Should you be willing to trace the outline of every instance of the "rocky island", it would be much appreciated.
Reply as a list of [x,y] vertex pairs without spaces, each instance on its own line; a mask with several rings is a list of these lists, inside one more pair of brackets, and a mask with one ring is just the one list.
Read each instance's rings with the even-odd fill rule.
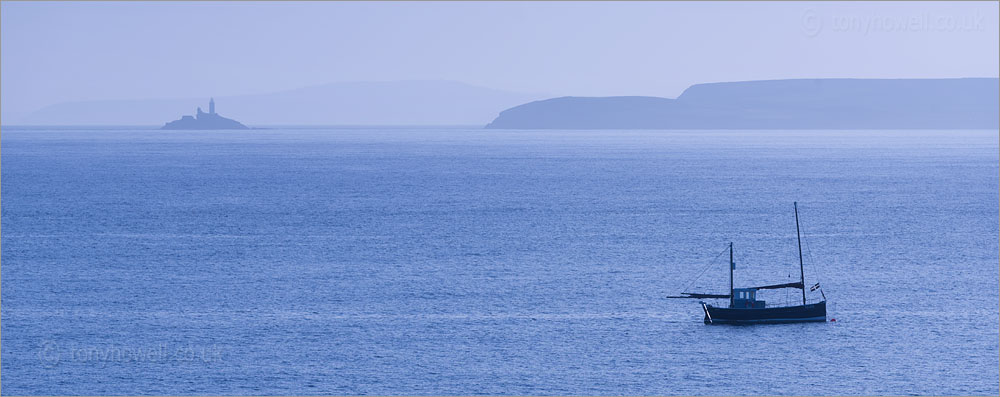
[[196,116],[185,115],[180,119],[166,123],[161,129],[164,130],[210,130],[233,129],[250,129],[237,121],[218,115],[215,111],[215,107],[214,98],[210,98],[208,114],[204,112],[198,106]]

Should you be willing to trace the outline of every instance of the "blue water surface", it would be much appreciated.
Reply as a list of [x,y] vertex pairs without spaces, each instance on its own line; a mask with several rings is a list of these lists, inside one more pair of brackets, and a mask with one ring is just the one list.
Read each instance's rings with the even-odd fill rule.
[[[2,128],[2,394],[289,394],[742,395],[999,394],[998,323],[998,140],[997,131],[510,131],[451,128],[347,128],[169,132],[141,129]],[[665,298],[683,290],[722,293],[728,288],[727,243],[735,243],[736,286],[797,281],[799,268],[792,201],[798,201],[803,228],[806,284],[821,283],[833,323],[708,327],[696,301]],[[762,291],[769,304],[793,303],[802,297],[795,291]]]

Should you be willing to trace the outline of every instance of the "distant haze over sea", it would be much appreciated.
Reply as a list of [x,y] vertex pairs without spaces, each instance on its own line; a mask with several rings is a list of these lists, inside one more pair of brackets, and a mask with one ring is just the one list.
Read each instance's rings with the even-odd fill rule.
[[[694,84],[676,98],[627,96],[613,97],[554,97],[549,94],[513,92],[442,80],[418,80],[383,82],[347,82],[326,84],[264,94],[216,97],[220,114],[251,126],[290,125],[477,125],[497,129],[993,129],[998,127],[1000,80],[993,78],[963,78],[955,79],[794,79]],[[193,113],[207,102],[207,98],[116,100],[69,102],[48,106],[4,124],[41,125],[156,125]]]
[[[317,85],[264,94],[229,96],[215,96],[218,113],[249,125],[484,125],[495,118],[502,110],[528,102],[552,97],[548,94],[511,92],[446,80],[409,80],[385,82],[345,82]],[[4,124],[41,125],[159,125],[187,114],[193,115],[198,106],[206,106],[209,98],[111,100],[68,102],[50,105],[10,121],[4,120]]]

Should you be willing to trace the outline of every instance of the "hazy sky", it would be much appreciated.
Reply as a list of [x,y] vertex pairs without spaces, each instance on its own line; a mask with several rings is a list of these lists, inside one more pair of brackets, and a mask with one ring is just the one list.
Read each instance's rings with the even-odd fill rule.
[[702,82],[821,77],[899,78],[960,77],[997,77],[1000,57],[997,2],[775,3],[591,2],[402,2],[219,2],[215,3],[163,2],[3,2],[0,41],[0,100],[4,114],[16,114],[59,102],[78,100],[216,96],[264,92],[338,81],[429,79],[455,80],[498,89],[566,95],[650,95],[674,97],[689,85]]

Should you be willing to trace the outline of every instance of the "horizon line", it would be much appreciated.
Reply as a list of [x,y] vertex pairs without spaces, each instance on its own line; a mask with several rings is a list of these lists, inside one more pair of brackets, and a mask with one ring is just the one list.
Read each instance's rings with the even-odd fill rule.
[[[451,79],[399,79],[395,80],[347,80],[318,83],[251,93],[214,95],[209,97],[219,96],[221,98],[226,98],[267,95],[337,84],[378,83],[376,84],[418,82],[434,82],[455,83],[484,89],[529,95],[553,95],[549,99],[565,97],[586,97],[590,98],[609,97],[622,97],[637,96],[676,99],[668,96],[658,95],[625,94],[601,95],[556,94],[525,92]],[[726,80],[708,81],[690,84],[679,93],[678,97],[685,91],[696,85],[728,83],[763,82],[805,80],[947,80],[970,79],[1000,79],[1000,73],[996,76],[933,77],[814,77],[780,78],[741,80]],[[56,105],[91,102],[104,102],[127,101],[192,100],[198,98],[196,95],[186,97],[155,97],[104,99],[83,99],[54,102],[20,114],[22,116]]]

